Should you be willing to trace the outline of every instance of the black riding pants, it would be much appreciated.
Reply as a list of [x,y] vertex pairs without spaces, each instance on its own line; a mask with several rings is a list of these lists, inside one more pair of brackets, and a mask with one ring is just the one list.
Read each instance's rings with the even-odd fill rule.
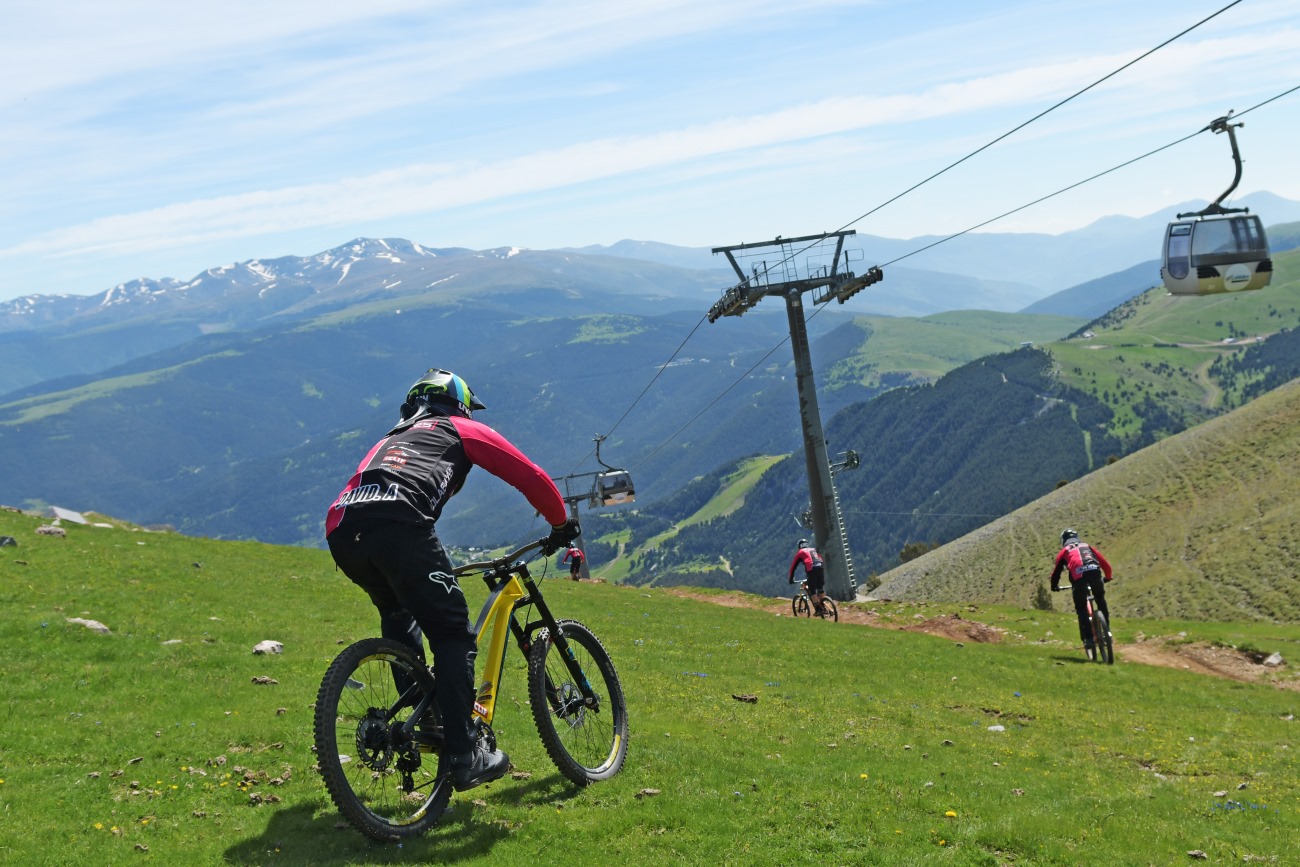
[[435,696],[448,751],[455,755],[475,748],[475,738],[471,717],[474,695],[474,662],[476,654],[476,637],[464,595],[452,573],[452,564],[432,527],[393,523],[359,524],[338,526],[327,538],[330,550],[338,567],[367,593],[380,614],[381,636],[406,644],[423,660],[422,632],[428,640],[434,659]]
[[1091,585],[1098,608],[1105,617],[1108,625],[1111,623],[1105,593],[1104,576],[1100,569],[1087,571],[1077,580],[1070,582],[1079,625],[1081,639],[1085,645],[1093,643],[1092,632],[1086,604],[1087,588]]

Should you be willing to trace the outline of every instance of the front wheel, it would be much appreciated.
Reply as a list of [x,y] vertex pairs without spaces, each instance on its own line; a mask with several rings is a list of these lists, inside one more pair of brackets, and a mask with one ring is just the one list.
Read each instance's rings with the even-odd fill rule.
[[794,616],[811,616],[811,610],[809,600],[807,596],[803,594],[799,594],[792,599],[792,607]]
[[1114,660],[1113,649],[1113,640],[1110,634],[1108,621],[1102,612],[1099,610],[1094,613],[1093,620],[1098,661],[1113,664]]
[[452,785],[445,769],[436,709],[431,707],[414,738],[407,734],[402,724],[425,695],[432,695],[434,683],[431,673],[408,647],[387,639],[373,638],[358,642],[345,649],[327,669],[315,703],[314,742],[320,772],[335,806],[355,827],[376,840],[389,841],[421,835],[439,821],[451,797]]
[[574,784],[583,786],[615,776],[625,762],[628,745],[628,723],[625,699],[618,676],[607,652],[597,637],[580,622],[560,619],[558,625],[582,673],[590,683],[597,702],[595,706],[589,706],[548,630],[539,631],[529,651],[528,672],[529,699],[534,720],[546,751],[561,773]]

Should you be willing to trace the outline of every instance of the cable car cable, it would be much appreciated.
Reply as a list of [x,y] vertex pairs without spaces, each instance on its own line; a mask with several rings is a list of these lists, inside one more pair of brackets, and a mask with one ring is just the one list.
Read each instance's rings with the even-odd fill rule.
[[[1208,124],[1195,132],[1065,187],[965,229],[895,258],[878,266],[883,268],[973,231],[1078,187],[1187,141],[1212,129]],[[1296,85],[1233,116],[1238,117],[1292,93],[1300,89],[1300,85]]]
[[[1190,26],[1139,56],[1112,71],[1106,75],[1046,109],[1003,134],[994,139],[972,152],[896,195],[851,221],[843,226],[840,231],[854,225],[904,196],[909,194],[930,181],[936,178],[1012,135],[1051,112],[1123,71],[1167,46],[1178,39],[1196,29],[1234,6],[1239,4],[1243,0],[1233,0],[1233,1],[1200,21]],[[702,317],[701,319],[664,364],[660,366],[660,369],[639,395],[629,406],[618,420],[610,429],[607,433],[612,433],[640,401],[646,393],[684,346],[687,341],[693,336],[705,319],[707,317]],[[793,252],[783,260],[775,267],[779,267],[802,253],[806,252],[814,246],[811,244],[798,252]],[[574,468],[575,469],[587,460],[594,452],[594,450],[583,457]],[[991,220],[966,230],[968,232],[987,224]],[[1012,211],[1001,216],[1006,216],[1016,211]],[[904,256],[892,261],[894,262],[899,261]],[[1001,217],[993,218],[993,220],[1000,219]],[[958,237],[956,235],[949,237]],[[935,243],[942,243],[942,241]]]
[[[854,225],[952,169],[1007,138],[1079,96],[1141,61],[1243,1],[1234,0],[1225,6],[1128,62],[999,136],[871,209],[840,227],[837,231],[843,231]],[[777,268],[812,249],[815,243],[791,253],[771,268]]]
[[694,416],[665,439],[632,468],[637,469],[656,454],[683,431],[701,417],[729,392],[747,378],[778,349],[790,340],[786,336],[764,354],[760,359],[721,392]]
[[[708,319],[705,313],[666,361],[662,363],[654,376],[609,430],[605,433],[606,437],[613,433],[654,384],[700,327]],[[572,475],[585,461],[597,452],[594,448],[582,458],[574,466],[567,475]]]
[[1229,4],[1142,54],[1046,109],[984,145],[884,202],[841,227],[840,231],[857,223],[911,192],[992,146],[1002,141],[1053,111],[1160,50],[1241,2],[1243,0],[1234,0]]
[[[884,263],[883,267],[910,257],[1068,191],[1182,143],[1209,130],[1208,126],[1195,132],[1070,185],[964,230],[924,246]],[[731,390],[748,376],[780,347],[789,341],[789,337],[784,337],[758,361],[728,386],[698,413],[657,446],[632,468],[638,468],[660,451],[679,434],[697,420]],[[1237,114],[1238,117],[1299,90],[1300,85],[1296,85]],[[824,309],[825,305],[816,308],[808,317],[809,322]]]

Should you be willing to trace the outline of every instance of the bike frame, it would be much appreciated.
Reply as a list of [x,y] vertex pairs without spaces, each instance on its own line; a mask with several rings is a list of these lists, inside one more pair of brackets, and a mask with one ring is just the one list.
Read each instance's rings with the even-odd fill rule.
[[[542,543],[534,542],[497,560],[465,564],[452,572],[458,577],[476,572],[481,573],[489,591],[475,624],[481,652],[484,629],[490,627],[491,633],[483,665],[484,680],[478,685],[473,714],[489,726],[493,720],[505,663],[507,638],[511,635],[527,660],[536,631],[545,627],[581,692],[586,706],[599,711],[599,700],[546,603],[526,563],[517,559]],[[529,605],[535,606],[539,618],[520,623],[515,612]]]
[[1098,610],[1095,597],[1091,585],[1086,587],[1086,608],[1090,624],[1092,627],[1095,635],[1096,629],[1095,616]]

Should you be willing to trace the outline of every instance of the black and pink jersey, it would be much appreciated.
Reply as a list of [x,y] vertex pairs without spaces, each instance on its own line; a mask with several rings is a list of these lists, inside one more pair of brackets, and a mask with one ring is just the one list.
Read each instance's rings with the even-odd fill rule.
[[563,524],[567,517],[563,498],[547,474],[492,428],[470,419],[455,416],[426,415],[406,426],[400,425],[372,447],[329,509],[326,524],[326,536],[345,521],[372,520],[434,525],[448,499],[459,491],[472,466],[479,466],[517,488],[550,525]]
[[803,547],[796,552],[789,568],[788,578],[792,581],[796,569],[802,564],[806,576],[811,574],[814,569],[819,569],[823,567],[823,560],[816,550],[810,547]]
[[1071,582],[1078,581],[1084,573],[1094,569],[1102,571],[1106,581],[1112,580],[1112,567],[1099,550],[1087,543],[1074,539],[1062,548],[1055,559],[1054,570],[1049,580],[1054,588],[1058,586],[1061,573],[1065,571]]

